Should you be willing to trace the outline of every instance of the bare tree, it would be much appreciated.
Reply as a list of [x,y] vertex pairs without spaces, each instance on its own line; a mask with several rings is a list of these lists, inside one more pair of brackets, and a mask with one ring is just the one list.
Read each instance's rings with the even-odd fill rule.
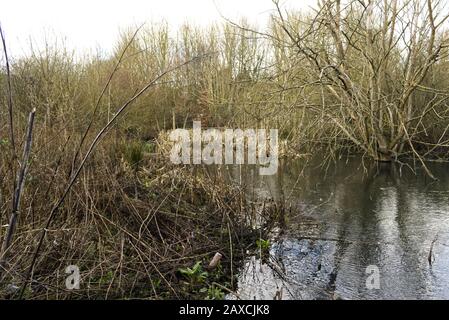
[[[282,10],[278,1],[274,1],[277,11],[274,22],[288,40],[287,46],[295,48],[298,61],[309,75],[307,79],[319,94],[319,102],[307,104],[307,108],[320,114],[327,123],[331,123],[340,134],[367,155],[379,161],[390,161],[402,153],[407,149],[422,161],[422,156],[413,145],[413,137],[422,130],[422,119],[441,105],[445,105],[449,96],[447,92],[426,86],[426,81],[433,67],[443,60],[447,58],[448,38],[445,28],[448,20],[447,5],[444,1],[435,0],[320,0],[313,16],[296,19]],[[273,35],[280,43],[284,40],[277,35]],[[426,98],[424,102],[419,97],[426,93]]]

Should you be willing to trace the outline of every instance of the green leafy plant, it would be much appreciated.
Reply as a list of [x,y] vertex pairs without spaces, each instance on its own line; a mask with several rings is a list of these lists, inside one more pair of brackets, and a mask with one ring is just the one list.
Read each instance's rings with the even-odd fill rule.
[[266,251],[270,250],[271,244],[269,240],[259,239],[256,242],[256,244],[259,250]]
[[108,284],[109,284],[113,281],[114,277],[114,272],[111,270],[108,271],[108,272],[101,277],[100,277],[99,281],[99,285],[102,286]]
[[212,285],[208,287],[205,291],[207,292],[206,300],[223,300],[225,295],[221,288],[213,284]]
[[144,157],[144,149],[145,147],[143,143],[134,141],[126,145],[124,149],[124,157],[126,161],[131,167],[134,171],[138,171],[141,165],[142,161]]
[[7,139],[0,139],[0,146],[7,146],[9,144],[9,140]]
[[188,268],[180,268],[179,271],[182,276],[188,281],[191,286],[196,286],[204,283],[208,276],[208,273],[205,271],[203,269],[199,260],[192,268],[186,267]]
[[157,278],[158,279],[153,279],[149,280],[151,281],[151,286],[156,290],[158,290],[160,288],[161,284],[161,279]]

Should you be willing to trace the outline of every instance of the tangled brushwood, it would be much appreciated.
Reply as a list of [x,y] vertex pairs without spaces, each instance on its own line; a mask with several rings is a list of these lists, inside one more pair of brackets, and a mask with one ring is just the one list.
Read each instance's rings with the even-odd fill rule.
[[[242,188],[227,183],[221,174],[212,177],[206,171],[170,165],[169,160],[157,147],[156,141],[135,136],[130,128],[122,124],[123,116],[133,104],[148,91],[154,90],[167,75],[202,58],[196,57],[168,66],[119,103],[115,112],[104,117],[102,111],[103,99],[135,38],[136,31],[113,64],[103,85],[93,102],[87,119],[65,104],[69,87],[51,89],[52,95],[45,98],[48,104],[62,104],[59,115],[50,112],[42,113],[42,104],[31,98],[39,108],[31,110],[27,122],[28,109],[20,103],[22,96],[13,99],[13,92],[20,92],[20,74],[11,75],[5,43],[6,71],[7,122],[1,129],[0,156],[0,237],[3,241],[0,256],[0,296],[4,298],[54,299],[79,298],[199,298],[220,299],[235,289],[235,271],[244,252],[256,243],[256,237],[265,232],[264,224],[251,225],[247,215],[254,215],[254,207],[249,207]],[[80,272],[80,285],[78,290],[67,287],[65,270],[74,265]],[[277,209],[265,207],[267,222],[275,215]],[[211,267],[207,269],[209,261],[216,256],[223,257]],[[42,75],[43,82],[56,83],[48,79],[45,70]],[[33,84],[27,84],[28,93],[33,93]],[[58,76],[65,72],[59,68]]]
[[[218,173],[213,179],[203,168],[192,173],[191,169],[171,165],[161,156],[148,153],[148,147],[144,144],[138,145],[134,142],[123,141],[116,144],[112,142],[100,148],[88,163],[46,233],[45,238],[29,280],[26,276],[34,255],[40,234],[53,204],[64,191],[55,181],[68,180],[67,174],[71,169],[71,162],[61,162],[56,152],[42,151],[45,161],[36,154],[30,167],[19,221],[13,242],[6,255],[0,293],[3,297],[16,298],[21,294],[26,298],[156,298],[219,298],[232,291],[235,284],[233,270],[237,270],[239,259],[262,231],[249,224],[248,216],[253,214],[240,187],[230,187]],[[67,290],[65,280],[68,275],[63,273],[68,265],[78,266],[81,273],[80,290]],[[2,225],[9,208],[6,190],[11,183],[6,167],[2,167]],[[207,270],[207,266],[217,251],[223,255],[218,268]],[[273,216],[275,210],[265,207],[266,212],[271,211],[266,217]],[[184,272],[188,268],[192,269],[191,274]],[[7,226],[3,226],[2,236]],[[197,264],[196,271],[191,268]]]
[[[59,44],[46,43],[41,50],[31,49],[30,54],[11,59],[1,27],[2,52],[0,59],[0,249],[0,296],[12,298],[180,298],[185,297],[219,299],[234,289],[239,256],[258,241],[260,248],[267,247],[261,240],[271,224],[282,217],[282,209],[273,204],[255,208],[245,197],[242,187],[229,182],[219,170],[213,174],[203,169],[169,165],[167,131],[176,128],[190,129],[189,125],[198,120],[207,128],[278,129],[280,155],[302,157],[317,153],[325,161],[348,153],[383,162],[404,162],[411,159],[433,177],[426,165],[427,160],[447,161],[449,157],[449,29],[449,5],[444,0],[321,0],[313,10],[297,12],[287,10],[274,0],[274,12],[265,30],[244,22],[228,22],[203,29],[184,24],[173,37],[166,24],[150,25],[123,32],[111,55],[102,54],[80,57]],[[80,289],[70,291],[65,287],[66,266],[79,266],[81,281]],[[208,263],[219,253],[223,256],[216,267],[207,270]],[[254,213],[262,211],[263,220],[253,224]]]

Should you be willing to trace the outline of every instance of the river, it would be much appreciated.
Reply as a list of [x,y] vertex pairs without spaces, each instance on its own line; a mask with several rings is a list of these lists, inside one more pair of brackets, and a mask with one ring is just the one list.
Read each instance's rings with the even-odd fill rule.
[[359,158],[347,158],[323,167],[311,162],[306,167],[302,161],[288,161],[281,164],[277,175],[261,177],[255,168],[231,168],[232,177],[248,187],[251,194],[259,200],[273,199],[287,203],[289,207],[284,223],[273,231],[270,241],[269,258],[260,259],[260,255],[249,255],[239,271],[237,295],[243,299],[336,299],[449,299],[449,164],[429,163],[429,167],[438,180],[432,180],[421,169],[414,172],[406,165],[363,163]]

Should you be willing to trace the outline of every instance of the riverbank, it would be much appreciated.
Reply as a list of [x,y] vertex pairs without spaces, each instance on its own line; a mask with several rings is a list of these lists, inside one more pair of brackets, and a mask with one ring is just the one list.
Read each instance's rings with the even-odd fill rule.
[[[51,185],[51,180],[64,181],[70,168],[70,162],[57,163],[54,159],[48,163],[37,157],[33,161],[23,201],[24,205],[13,244],[7,255],[7,262],[0,288],[0,295],[4,298],[18,298],[24,285],[23,298],[32,299],[125,299],[129,298],[156,299],[222,299],[224,295],[234,291],[236,273],[247,250],[255,250],[257,240],[265,234],[265,225],[280,212],[275,206],[265,205],[261,208],[251,204],[240,187],[227,184],[218,174],[211,178],[204,169],[170,165],[168,160],[161,156],[147,153],[143,147],[130,141],[115,143],[110,140],[89,163],[49,228],[41,248],[30,279],[25,278],[37,248],[37,241],[51,206],[62,192],[58,184]],[[65,268],[71,265],[77,266],[80,271],[80,290],[67,290]],[[1,237],[6,230],[7,206],[3,204]],[[210,262],[217,252],[222,255],[220,263],[212,269],[208,268]],[[8,178],[1,181],[3,199],[7,200]],[[261,224],[254,224],[255,209],[264,217]]]

